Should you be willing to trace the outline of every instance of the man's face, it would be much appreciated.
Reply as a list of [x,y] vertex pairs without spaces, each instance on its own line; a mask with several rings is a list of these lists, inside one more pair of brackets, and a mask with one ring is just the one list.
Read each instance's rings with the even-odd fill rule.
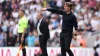
[[23,12],[21,11],[19,11],[19,17],[22,17],[23,16]]
[[67,6],[69,5],[64,4],[64,9],[65,11],[69,11],[70,9],[71,8]]
[[42,17],[41,13],[38,13],[37,15],[37,19],[41,19]]

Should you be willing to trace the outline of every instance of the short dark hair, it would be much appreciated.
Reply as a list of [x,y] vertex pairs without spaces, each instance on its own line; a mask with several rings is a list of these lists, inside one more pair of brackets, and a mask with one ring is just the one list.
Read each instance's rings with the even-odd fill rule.
[[21,11],[25,14],[25,11],[22,9],[18,10]]
[[72,5],[73,6],[71,2],[65,2],[66,5],[72,9]]

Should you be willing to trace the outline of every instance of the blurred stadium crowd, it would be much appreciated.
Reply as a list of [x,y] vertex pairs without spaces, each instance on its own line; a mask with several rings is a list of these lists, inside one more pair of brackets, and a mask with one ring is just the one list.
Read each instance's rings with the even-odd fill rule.
[[[41,9],[41,8],[45,7],[49,8],[50,7],[52,8],[63,9],[63,7],[64,1],[62,0],[5,0],[7,1],[0,0],[0,46],[3,47],[13,46],[17,46],[19,45],[18,42],[18,38],[17,33],[18,23],[19,19],[18,14],[19,9],[24,9],[25,11],[25,15],[29,21],[28,22],[28,35],[26,39],[27,46],[30,47],[34,47],[32,46],[36,47],[39,46],[38,37],[36,29],[37,18],[37,14]],[[73,10],[72,10],[75,15],[76,15],[78,23],[78,34],[77,36],[73,36],[72,43],[71,42],[71,47],[89,47],[86,45],[87,41],[87,37],[84,35],[100,30],[100,0],[72,0],[73,4]],[[44,13],[45,20],[46,19],[49,24],[50,34],[50,39],[48,41],[47,46],[50,47],[58,47],[60,46],[59,42],[60,42],[59,38],[59,34],[61,30],[61,26],[62,18],[61,20],[62,16],[61,15],[53,13],[46,11]],[[97,42],[96,40],[94,44],[95,46],[99,44],[100,44],[100,40],[98,40],[99,38],[97,37]]]

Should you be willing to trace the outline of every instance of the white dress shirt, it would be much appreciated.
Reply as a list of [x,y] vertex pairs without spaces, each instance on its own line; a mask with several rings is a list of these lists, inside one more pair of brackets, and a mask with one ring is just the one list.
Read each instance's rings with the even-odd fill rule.
[[44,18],[41,18],[38,23],[37,26],[38,35],[42,35],[42,33],[41,33],[39,28],[42,20]]

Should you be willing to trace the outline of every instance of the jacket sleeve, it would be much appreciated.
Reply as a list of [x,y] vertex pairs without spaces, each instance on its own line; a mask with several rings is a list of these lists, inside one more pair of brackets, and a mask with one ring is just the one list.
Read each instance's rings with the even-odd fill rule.
[[48,24],[45,20],[43,23],[43,27],[44,31],[43,30],[44,35],[48,36],[48,38],[50,38],[49,31]]
[[73,19],[73,24],[75,28],[76,31],[78,28],[78,24],[76,16],[74,14]]
[[64,15],[65,12],[64,11],[52,8],[48,8],[47,11],[51,11],[50,12],[59,14]]

